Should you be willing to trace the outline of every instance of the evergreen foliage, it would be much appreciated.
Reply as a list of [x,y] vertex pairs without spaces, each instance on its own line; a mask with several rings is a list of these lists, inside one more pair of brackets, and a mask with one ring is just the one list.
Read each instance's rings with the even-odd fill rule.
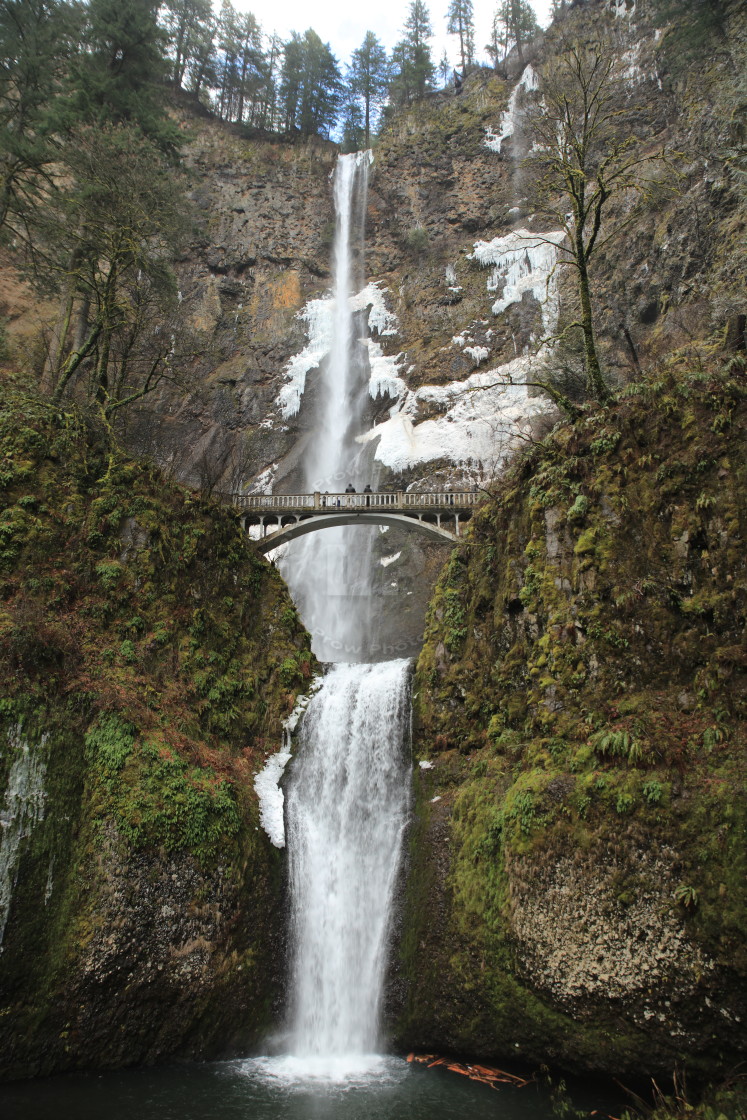
[[534,10],[528,0],[502,0],[493,17],[490,42],[485,46],[485,50],[492,59],[496,70],[513,48],[517,49],[520,65],[524,64],[523,48],[540,30]]
[[474,20],[472,0],[451,0],[447,14],[447,32],[458,37],[459,43],[462,73],[474,63]]
[[324,44],[316,32],[309,28],[303,36],[294,32],[286,45],[280,83],[280,100],[283,125],[287,131],[298,130],[304,137],[316,134],[328,135],[334,125],[341,102],[342,86],[338,64],[328,44]]
[[409,7],[402,40],[395,46],[392,57],[392,80],[390,91],[393,101],[399,104],[421,99],[432,90],[435,73],[435,69],[428,40],[432,37],[433,32],[428,10],[423,0],[412,0]]
[[372,128],[375,128],[381,108],[387,93],[389,76],[389,67],[384,47],[373,33],[368,31],[361,46],[354,51],[348,76],[348,85],[350,100],[358,104],[361,109],[364,146],[368,148]]
[[48,165],[54,154],[53,138],[55,122],[52,110],[54,100],[60,93],[80,31],[80,11],[73,5],[52,0],[3,0],[0,10],[0,231],[9,225],[15,237],[23,236],[25,224],[48,180]]
[[69,94],[57,105],[62,125],[70,131],[80,124],[102,125],[132,123],[163,150],[174,153],[179,145],[179,133],[168,119],[165,109],[164,82],[167,72],[165,51],[166,35],[157,23],[157,4],[149,0],[89,0],[81,48],[73,57]]
[[170,75],[173,82],[178,86],[183,85],[188,75],[204,52],[205,44],[208,39],[212,48],[214,32],[214,21],[210,0],[172,0],[161,9],[161,20],[167,35],[168,49],[171,60]]
[[95,129],[89,126],[78,129],[64,153],[69,186],[54,193],[39,213],[40,253],[46,268],[58,275],[68,318],[77,297],[77,318],[74,343],[65,357],[66,329],[52,364],[57,375],[53,398],[58,401],[84,362],[87,373],[85,394],[97,402],[107,417],[155,389],[185,355],[176,318],[176,285],[170,265],[187,230],[184,218],[184,199],[179,178],[160,158],[157,146],[130,124]]

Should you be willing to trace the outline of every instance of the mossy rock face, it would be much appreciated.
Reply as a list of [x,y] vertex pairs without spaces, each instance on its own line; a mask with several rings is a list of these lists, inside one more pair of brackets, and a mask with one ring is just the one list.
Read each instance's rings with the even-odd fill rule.
[[744,1057],[747,996],[746,780],[747,688],[744,629],[747,612],[747,560],[742,543],[747,525],[747,381],[738,362],[725,373],[691,375],[682,370],[639,386],[613,408],[557,430],[516,464],[474,520],[470,534],[445,568],[432,603],[415,685],[415,755],[432,766],[417,771],[417,827],[413,829],[409,891],[400,950],[400,1042],[498,1059],[514,1056],[584,1069],[657,1074],[683,1065],[711,1077]]
[[4,1076],[21,1077],[75,1067],[119,1066],[177,1054],[206,1056],[243,1052],[257,1043],[277,1017],[284,953],[282,860],[261,829],[252,778],[281,741],[281,724],[314,667],[309,641],[277,572],[251,550],[235,514],[165,482],[153,467],[126,459],[83,420],[10,391],[0,412],[2,511],[0,515],[0,770],[5,826],[0,857],[0,1039]]

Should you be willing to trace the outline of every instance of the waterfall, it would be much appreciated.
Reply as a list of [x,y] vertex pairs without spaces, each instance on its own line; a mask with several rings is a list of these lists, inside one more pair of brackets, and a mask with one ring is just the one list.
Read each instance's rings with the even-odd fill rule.
[[27,838],[37,823],[44,819],[46,794],[44,788],[46,764],[39,754],[39,748],[44,748],[48,735],[42,735],[38,745],[25,741],[20,723],[8,731],[8,744],[15,755],[10,771],[2,809],[0,813],[0,953],[11,904],[23,840]]
[[377,1048],[379,1009],[384,978],[391,906],[408,803],[408,765],[403,753],[409,730],[409,662],[401,660],[372,664],[338,664],[326,677],[323,688],[312,700],[302,724],[301,750],[288,795],[289,848],[295,945],[293,1053],[302,1058],[356,1060]]
[[[293,952],[290,1041],[291,1056],[273,1067],[274,1074],[344,1078],[378,1068],[379,1016],[386,966],[394,888],[400,865],[409,794],[409,661],[366,662],[378,640],[373,633],[371,556],[376,527],[345,527],[317,532],[290,544],[280,564],[320,658],[334,663],[305,711],[286,792],[285,821],[290,873]],[[339,158],[335,175],[336,234],[329,357],[320,370],[316,393],[315,435],[306,454],[304,469],[308,490],[339,492],[350,482],[360,491],[366,483],[355,438],[363,429],[369,374],[367,338],[352,294],[362,287],[363,224],[369,152]]]
[[[336,223],[330,345],[328,358],[322,364],[316,398],[315,433],[303,461],[306,491],[341,492],[351,483],[358,491],[373,480],[365,474],[364,463],[369,457],[355,441],[364,428],[363,409],[368,397],[369,355],[367,341],[356,328],[361,316],[354,311],[352,295],[363,287],[363,234],[370,152],[339,157],[334,184]],[[377,532],[376,527],[329,529],[292,542],[279,565],[313,639],[313,649],[322,661],[363,661],[374,642],[370,593],[372,544]]]

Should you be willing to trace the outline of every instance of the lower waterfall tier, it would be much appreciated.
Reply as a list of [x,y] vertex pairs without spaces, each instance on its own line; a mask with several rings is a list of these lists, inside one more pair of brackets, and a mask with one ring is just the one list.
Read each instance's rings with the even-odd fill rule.
[[373,1053],[379,1042],[379,1012],[386,966],[392,904],[409,804],[410,661],[400,660],[371,664],[338,664],[331,669],[308,707],[302,724],[300,749],[293,764],[287,802],[288,840],[294,949],[292,1051],[299,1057],[324,1058]]

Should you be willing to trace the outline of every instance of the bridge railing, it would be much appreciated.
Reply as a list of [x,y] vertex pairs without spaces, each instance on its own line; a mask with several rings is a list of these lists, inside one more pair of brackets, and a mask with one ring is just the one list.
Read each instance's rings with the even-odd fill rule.
[[463,508],[476,506],[481,496],[479,492],[474,491],[462,492],[445,491],[443,492],[430,492],[422,493],[406,492],[401,495],[403,508],[441,507],[440,508],[455,506]]
[[365,509],[399,509],[407,511],[419,511],[472,508],[477,505],[481,497],[480,493],[475,491],[460,492],[445,491],[421,493],[398,492],[281,494],[261,494],[227,493],[224,498],[242,510],[264,513],[305,510],[320,512],[331,510],[356,508]]

